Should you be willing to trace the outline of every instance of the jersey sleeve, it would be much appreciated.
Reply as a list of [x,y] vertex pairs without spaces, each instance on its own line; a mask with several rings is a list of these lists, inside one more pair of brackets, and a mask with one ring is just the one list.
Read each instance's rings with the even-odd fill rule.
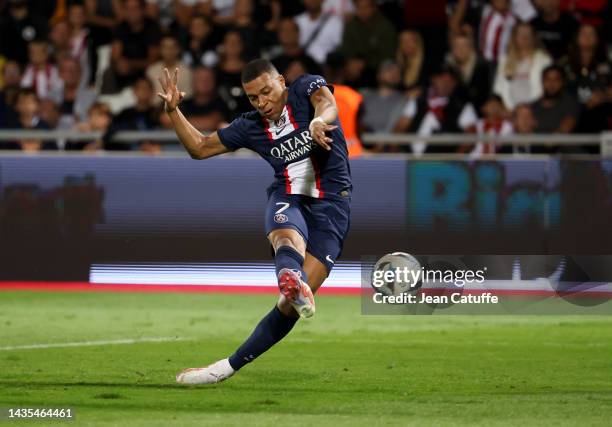
[[234,151],[240,148],[248,148],[248,136],[247,136],[245,119],[242,117],[238,117],[230,123],[228,127],[218,130],[217,133],[222,144],[230,151]]
[[298,95],[307,97],[308,98],[321,87],[326,86],[333,92],[333,86],[328,84],[324,77],[317,75],[313,75],[307,74],[300,77],[296,82],[296,86],[295,90]]

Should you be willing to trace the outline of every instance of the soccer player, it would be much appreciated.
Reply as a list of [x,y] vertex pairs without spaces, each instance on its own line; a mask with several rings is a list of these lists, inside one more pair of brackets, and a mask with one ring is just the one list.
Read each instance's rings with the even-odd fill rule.
[[319,75],[302,75],[287,88],[284,78],[268,60],[256,59],[247,64],[242,72],[242,85],[255,111],[247,112],[235,120],[226,128],[205,136],[192,126],[179,110],[178,105],[184,95],[177,87],[178,69],[171,75],[166,68],[159,80],[163,91],[158,94],[165,102],[165,109],[180,140],[193,159],[204,159],[241,148],[253,150],[267,161],[274,169],[276,179],[269,188],[265,220],[267,238],[273,247],[280,297],[274,308],[261,320],[247,340],[229,357],[202,368],[186,369],[177,375],[177,382],[184,384],[208,384],[223,381],[262,354],[288,334],[300,317],[311,317],[316,310],[313,295],[326,279],[340,253],[349,228],[350,201],[352,188],[346,142],[337,118],[338,113],[332,87]]

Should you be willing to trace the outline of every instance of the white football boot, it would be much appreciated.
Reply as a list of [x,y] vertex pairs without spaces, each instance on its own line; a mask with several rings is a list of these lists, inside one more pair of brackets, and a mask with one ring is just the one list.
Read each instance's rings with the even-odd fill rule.
[[279,287],[281,294],[285,296],[292,306],[302,318],[308,318],[313,316],[315,312],[315,303],[312,291],[308,284],[301,280],[300,273],[288,268],[284,268],[279,271],[278,278]]
[[180,372],[176,377],[177,383],[186,385],[209,384],[213,384],[224,381],[232,376],[236,371],[231,366],[228,359],[226,358],[205,367],[199,368],[188,368]]

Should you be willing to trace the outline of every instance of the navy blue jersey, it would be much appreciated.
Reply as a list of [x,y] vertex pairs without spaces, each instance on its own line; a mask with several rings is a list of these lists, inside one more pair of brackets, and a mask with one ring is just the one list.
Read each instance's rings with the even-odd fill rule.
[[314,109],[309,98],[314,91],[328,84],[323,77],[315,75],[303,75],[289,86],[287,102],[278,121],[269,120],[255,111],[248,112],[233,121],[228,128],[217,131],[221,142],[231,151],[241,148],[246,148],[256,152],[275,169],[275,181],[269,190],[289,195],[295,194],[318,198],[338,198],[342,191],[348,191],[352,189],[346,141],[338,119],[333,123],[339,127],[328,134],[332,139],[331,150],[327,151],[316,143],[310,135],[309,125],[314,116]]

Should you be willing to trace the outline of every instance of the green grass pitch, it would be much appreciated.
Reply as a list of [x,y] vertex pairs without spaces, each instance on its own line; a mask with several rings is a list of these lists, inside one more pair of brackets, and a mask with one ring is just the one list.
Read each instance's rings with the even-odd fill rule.
[[[73,407],[77,415],[73,425],[166,426],[170,425],[267,426],[271,425],[362,426],[518,425],[587,426],[612,425],[612,317],[579,317],[361,316],[358,297],[318,296],[317,314],[311,321],[301,321],[286,339],[228,381],[214,386],[189,388],[175,385],[174,376],[182,368],[204,365],[231,354],[274,303],[273,295],[0,292],[0,407]],[[132,339],[175,336],[178,341],[28,349],[6,349],[10,347],[38,344]],[[0,421],[0,425],[29,424],[21,421]],[[33,425],[46,425],[50,422],[32,421]]]

